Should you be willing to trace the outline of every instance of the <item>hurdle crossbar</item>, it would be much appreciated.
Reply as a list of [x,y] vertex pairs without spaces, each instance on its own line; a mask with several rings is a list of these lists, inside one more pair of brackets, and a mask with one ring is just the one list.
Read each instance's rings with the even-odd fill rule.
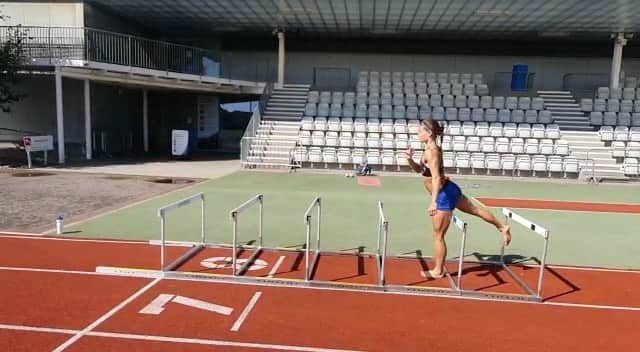
[[[161,245],[160,266],[162,272],[173,270],[190,258],[203,248],[206,240],[205,219],[205,198],[204,193],[201,192],[194,195],[159,208],[157,210],[157,215],[160,219]],[[182,207],[192,204],[200,199],[201,207],[201,242],[196,244],[193,248],[168,265],[165,265],[165,249],[167,242],[166,215],[170,212]]]
[[383,204],[381,201],[378,201],[378,220],[377,243],[377,248],[376,253],[378,273],[378,283],[381,287],[385,285],[385,261],[387,254],[387,244],[389,229],[389,223],[386,218],[384,213]]
[[502,212],[506,219],[507,224],[508,222],[513,221],[523,226],[539,235],[543,238],[543,245],[540,263],[537,286],[537,290],[535,290],[511,271],[511,270],[506,264],[504,260],[504,251],[505,247],[503,242],[501,250],[501,264],[505,269],[526,291],[539,300],[542,300],[542,292],[543,276],[546,263],[546,259],[548,248],[548,244],[550,231],[544,227],[534,223],[518,214],[507,208],[503,208]]
[[455,285],[458,291],[462,290],[462,275],[463,261],[464,257],[467,238],[468,224],[453,214],[451,221],[455,226],[461,230],[461,239],[460,254],[458,259],[458,263],[457,278]]
[[[232,254],[232,266],[233,276],[242,275],[254,261],[263,249],[263,194],[258,194],[245,202],[236,208],[230,211],[230,216],[233,223]],[[237,260],[237,254],[238,246],[237,242],[238,228],[239,215],[243,212],[255,205],[255,204],[259,204],[258,225],[258,245],[255,251],[240,268],[236,268]]]
[[[317,264],[320,253],[321,216],[321,197],[316,197],[309,206],[304,216],[304,220],[306,231],[305,263],[305,281],[309,281],[311,278]],[[316,242],[313,261],[310,266],[311,228],[313,208],[317,208],[317,219]]]

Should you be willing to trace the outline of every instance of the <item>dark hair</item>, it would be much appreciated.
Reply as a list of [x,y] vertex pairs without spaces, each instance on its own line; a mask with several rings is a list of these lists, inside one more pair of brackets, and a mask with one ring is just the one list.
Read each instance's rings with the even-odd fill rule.
[[440,125],[438,121],[437,121],[432,118],[427,118],[429,119],[422,120],[419,124],[429,131],[432,131],[435,137],[440,137],[444,135],[444,128]]

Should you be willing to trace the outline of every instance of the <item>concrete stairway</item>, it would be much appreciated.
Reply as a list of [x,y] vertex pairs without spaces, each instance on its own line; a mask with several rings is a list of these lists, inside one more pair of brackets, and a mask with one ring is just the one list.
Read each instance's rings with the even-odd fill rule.
[[608,178],[625,179],[624,173],[622,169],[622,165],[617,163],[616,159],[612,156],[612,152],[611,148],[606,146],[597,132],[581,131],[569,131],[563,130],[560,137],[569,143],[570,155],[579,159],[584,175],[594,175],[597,179]]
[[561,130],[586,131],[592,131],[594,130],[590,123],[589,117],[585,116],[584,112],[580,111],[580,107],[570,92],[566,91],[538,91],[538,96],[543,98],[545,109],[551,111],[553,122],[559,125]]

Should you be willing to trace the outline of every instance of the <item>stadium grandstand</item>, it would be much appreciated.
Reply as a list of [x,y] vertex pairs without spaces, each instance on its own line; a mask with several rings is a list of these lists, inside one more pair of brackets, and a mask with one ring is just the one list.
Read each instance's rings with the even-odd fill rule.
[[632,351],[638,343],[640,311],[640,0],[0,0],[0,352],[7,351],[209,351],[401,352]]
[[[443,163],[450,172],[460,173],[596,179],[633,179],[639,175],[640,147],[640,52],[634,44],[637,13],[632,1],[473,1],[407,0],[344,1],[322,0],[245,0],[239,8],[234,1],[18,1],[2,2],[2,38],[19,38],[26,66],[17,88],[25,97],[0,115],[0,141],[5,149],[20,144],[25,135],[53,135],[56,162],[169,155],[172,129],[189,130],[189,152],[201,154],[213,149],[237,150],[245,168],[313,168],[350,170],[363,162],[385,172],[409,170],[403,154],[408,147],[423,149],[416,135],[419,119],[434,118],[445,126]],[[245,112],[234,115],[229,105]]]

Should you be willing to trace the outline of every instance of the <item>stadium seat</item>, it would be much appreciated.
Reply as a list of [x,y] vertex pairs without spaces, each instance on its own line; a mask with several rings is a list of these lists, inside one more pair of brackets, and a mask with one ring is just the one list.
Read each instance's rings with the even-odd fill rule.
[[[363,104],[367,104],[369,97],[367,94],[368,93],[357,93],[356,96],[356,105]],[[376,102],[376,104],[379,104],[381,102]]]

